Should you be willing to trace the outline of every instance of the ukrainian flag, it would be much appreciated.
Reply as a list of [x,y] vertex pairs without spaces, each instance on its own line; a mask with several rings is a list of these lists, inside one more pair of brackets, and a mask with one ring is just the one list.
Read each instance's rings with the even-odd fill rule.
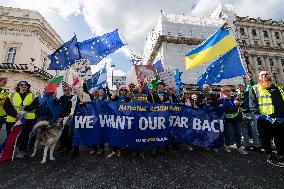
[[237,42],[235,40],[230,34],[228,29],[223,27],[222,27],[210,37],[199,45],[194,49],[186,54],[185,61],[186,70],[188,70],[198,66],[226,53],[232,49],[237,46]]

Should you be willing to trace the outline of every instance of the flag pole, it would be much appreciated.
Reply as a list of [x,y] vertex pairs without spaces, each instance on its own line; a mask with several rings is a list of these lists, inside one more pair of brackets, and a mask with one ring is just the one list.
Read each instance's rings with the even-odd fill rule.
[[14,161],[14,159],[16,148],[18,138],[20,135],[22,131],[20,131],[15,140],[13,151],[12,156],[12,161]]

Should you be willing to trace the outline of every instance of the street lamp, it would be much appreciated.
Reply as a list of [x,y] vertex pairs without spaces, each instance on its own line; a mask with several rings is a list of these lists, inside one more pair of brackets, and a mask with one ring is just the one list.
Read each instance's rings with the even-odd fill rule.
[[113,87],[113,82],[114,78],[113,74],[115,66],[115,64],[113,63],[111,64],[112,72],[112,89]]

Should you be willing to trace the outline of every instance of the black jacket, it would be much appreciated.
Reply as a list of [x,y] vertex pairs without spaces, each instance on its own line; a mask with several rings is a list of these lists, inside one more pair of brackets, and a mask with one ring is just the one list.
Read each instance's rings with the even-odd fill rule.
[[161,101],[158,95],[154,92],[155,93],[149,93],[147,97],[148,102],[151,103],[161,103]]
[[70,115],[72,106],[72,102],[71,100],[73,96],[73,95],[68,96],[64,95],[62,96],[57,100],[58,99],[54,99],[54,101],[53,101],[55,105],[59,105],[60,103],[60,117],[65,117]]

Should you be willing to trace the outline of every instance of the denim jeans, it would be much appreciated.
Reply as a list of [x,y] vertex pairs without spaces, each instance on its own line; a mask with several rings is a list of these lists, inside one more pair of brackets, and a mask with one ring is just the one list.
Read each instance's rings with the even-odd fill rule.
[[257,121],[255,115],[251,113],[247,113],[244,115],[244,119],[242,120],[241,127],[241,131],[242,135],[244,138],[244,145],[245,147],[249,147],[252,145],[249,142],[248,130],[249,128],[252,136],[253,142],[253,147],[260,147],[260,142],[259,135],[257,127]]
[[4,124],[6,120],[5,121],[5,117],[0,117],[0,129],[1,131],[2,127]]
[[235,119],[225,119],[224,122],[224,127],[225,141],[225,145],[227,146],[235,144],[237,144],[238,149],[240,146],[241,148],[241,120]]

